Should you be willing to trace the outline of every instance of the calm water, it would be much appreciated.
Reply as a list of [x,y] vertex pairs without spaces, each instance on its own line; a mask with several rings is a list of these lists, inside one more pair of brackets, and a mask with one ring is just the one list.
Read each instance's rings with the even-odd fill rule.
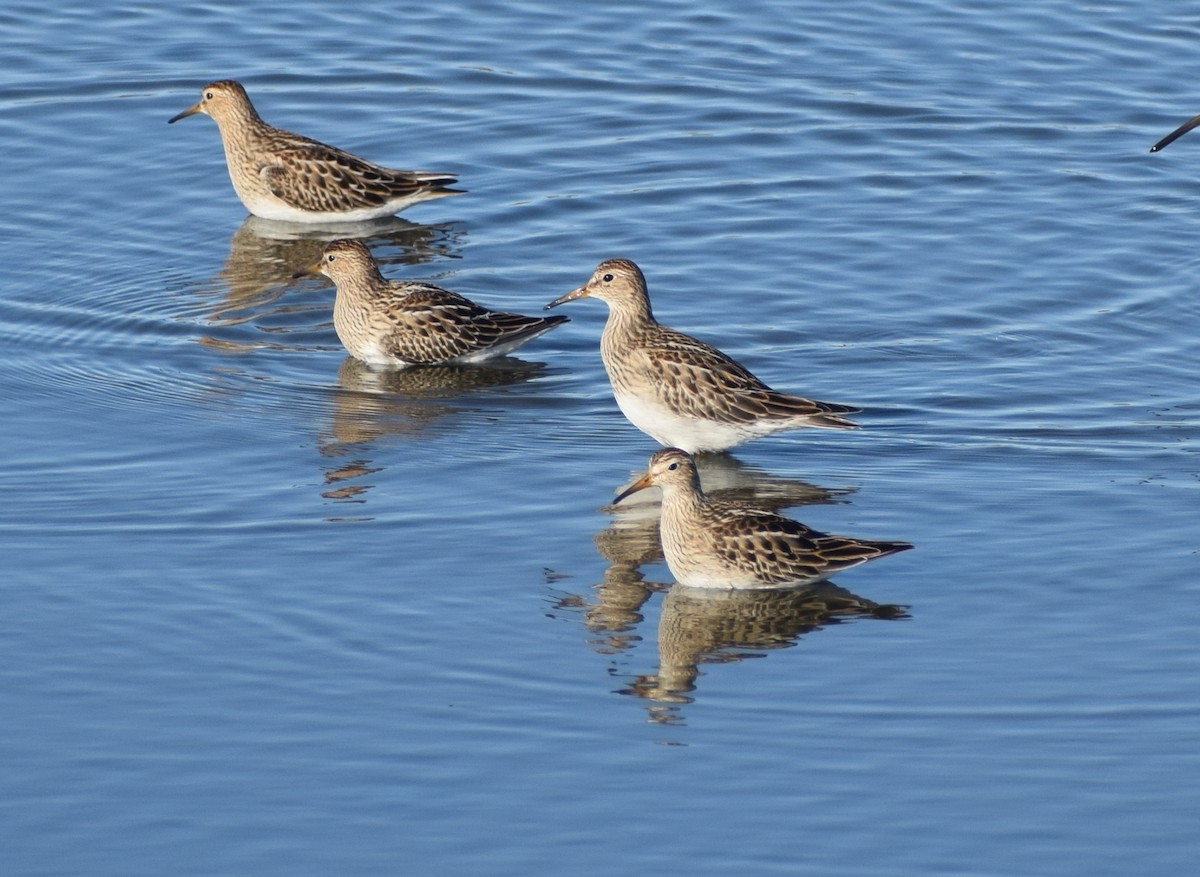
[[[1148,146],[1200,109],[1200,17],[1138,3],[756,2],[333,4],[305,1],[172,7],[8,3],[0,14],[0,218],[5,270],[0,299],[0,543],[0,842],[6,875],[609,875],[613,874],[1108,875],[1187,873],[1200,855],[1200,517],[1200,297],[1200,133],[1151,157]],[[699,596],[676,590],[656,548],[652,496],[616,514],[606,504],[655,448],[616,412],[598,357],[604,305],[587,301],[503,368],[377,374],[348,362],[331,328],[331,288],[290,275],[315,257],[321,238],[249,221],[231,192],[212,121],[165,122],[215,77],[242,78],[265,118],[393,165],[459,173],[469,196],[425,205],[365,233],[389,276],[432,279],[489,304],[530,312],[584,280],[602,257],[627,256],[643,265],[660,319],[719,344],[776,386],[865,407],[861,433],[811,431],[760,440],[706,466],[704,481],[834,531],[916,542],[917,550],[848,573],[818,595]]]

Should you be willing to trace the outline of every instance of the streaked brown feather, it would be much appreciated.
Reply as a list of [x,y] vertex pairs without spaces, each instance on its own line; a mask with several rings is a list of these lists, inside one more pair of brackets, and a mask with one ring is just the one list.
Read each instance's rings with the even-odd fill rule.
[[696,338],[658,323],[654,318],[644,278],[636,264],[622,258],[602,261],[586,284],[555,300],[548,308],[588,295],[608,303],[610,313],[600,340],[602,358],[619,405],[634,425],[663,444],[693,451],[724,450],[747,440],[787,429],[807,427],[854,429],[858,425],[845,416],[860,411],[858,407],[810,399],[777,391],[722,351]]
[[866,540],[824,533],[783,515],[735,502],[710,498],[702,490],[693,457],[677,448],[666,448],[652,455],[647,474],[630,489],[635,490],[654,482],[663,489],[661,538],[668,563],[679,582],[706,587],[728,587],[745,588],[787,586],[812,583],[871,560],[914,547],[906,542]]
[[415,203],[463,193],[449,187],[457,181],[454,175],[387,168],[312,138],[269,125],[258,114],[241,84],[230,79],[206,84],[200,102],[169,121],[173,121],[199,112],[209,115],[218,123],[230,177],[239,198],[252,213],[272,219],[312,222],[344,219],[361,220],[389,215]]
[[339,338],[352,354],[366,359],[364,351],[377,347],[387,358],[403,364],[436,364],[486,356],[493,350],[505,352],[566,321],[565,316],[539,317],[490,310],[455,292],[425,282],[384,279],[368,249],[361,241],[337,240],[325,247],[320,271],[333,278],[337,287],[334,315]]

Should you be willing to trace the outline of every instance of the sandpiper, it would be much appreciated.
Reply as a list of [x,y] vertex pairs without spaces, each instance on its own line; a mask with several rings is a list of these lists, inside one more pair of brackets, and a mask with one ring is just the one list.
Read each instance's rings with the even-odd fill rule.
[[169,124],[198,113],[209,115],[217,124],[224,148],[229,175],[238,197],[252,214],[270,220],[311,223],[355,222],[388,216],[421,201],[462,194],[461,190],[446,188],[456,182],[456,176],[450,174],[395,170],[379,166],[342,150],[268,124],[261,119],[240,83],[228,79],[206,84],[197,103],[170,119]]
[[681,448],[691,453],[725,450],[748,440],[785,430],[806,427],[853,429],[858,425],[842,415],[859,412],[855,407],[807,399],[773,390],[735,360],[708,344],[658,323],[653,316],[643,273],[633,261],[614,259],[601,262],[587,283],[552,301],[547,309],[584,297],[598,298],[609,306],[609,314],[601,339],[601,355],[618,406],[633,425],[665,446]]
[[910,543],[895,541],[870,541],[822,533],[782,515],[740,503],[713,499],[703,492],[692,456],[678,448],[665,448],[652,455],[647,472],[613,500],[616,504],[632,493],[653,485],[662,488],[661,539],[668,567],[680,585],[703,588],[748,589],[800,586],[817,583],[843,570],[914,547]]
[[335,283],[334,326],[339,339],[352,356],[371,365],[396,366],[475,363],[507,354],[539,335],[567,321],[567,317],[535,317],[492,311],[458,294],[429,283],[385,279],[366,245],[357,240],[334,240],[325,247],[320,260],[305,273],[325,275]]

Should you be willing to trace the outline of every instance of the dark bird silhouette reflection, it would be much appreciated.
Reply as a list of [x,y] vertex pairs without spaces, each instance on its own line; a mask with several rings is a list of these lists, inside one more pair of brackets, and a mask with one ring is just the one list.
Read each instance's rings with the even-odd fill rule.
[[360,480],[382,470],[372,463],[373,445],[385,438],[420,439],[451,432],[458,417],[473,409],[467,400],[476,393],[519,385],[546,372],[546,364],[510,358],[497,359],[484,366],[421,366],[398,369],[376,369],[348,356],[338,370],[329,427],[317,437],[320,454],[338,462],[326,470],[324,498],[359,502],[369,486]]

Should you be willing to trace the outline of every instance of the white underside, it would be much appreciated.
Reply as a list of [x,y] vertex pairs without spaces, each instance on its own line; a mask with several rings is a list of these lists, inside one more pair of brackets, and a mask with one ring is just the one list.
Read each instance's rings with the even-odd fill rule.
[[426,198],[409,198],[397,199],[384,205],[368,207],[345,211],[331,211],[317,212],[297,209],[276,198],[268,196],[257,198],[240,197],[245,207],[254,215],[265,219],[284,222],[309,223],[333,223],[358,222],[390,216]]
[[678,583],[687,587],[709,590],[763,590],[797,588],[811,585],[824,580],[827,576],[814,577],[793,582],[773,583],[763,583],[751,577],[738,577],[691,571],[682,575],[672,570],[672,574]]
[[785,423],[777,421],[763,421],[733,424],[679,415],[661,406],[636,396],[618,393],[614,387],[614,396],[620,409],[632,424],[664,446],[675,447],[693,454],[704,451],[720,451],[740,444],[750,439],[770,434],[788,427]]
[[728,591],[739,590],[783,590],[805,588],[824,581],[827,577],[821,577],[793,582],[770,584],[766,584],[758,582],[735,584],[731,583],[727,580],[709,579],[698,579],[685,581],[676,575],[677,583],[685,587],[708,592],[719,590]]
[[720,589],[724,590],[739,589],[758,589],[772,587],[758,582],[752,578],[736,578],[731,575],[716,575],[710,572],[682,569],[677,570],[668,557],[668,565],[672,570],[672,574],[678,583],[690,587],[705,589]]
[[[354,357],[369,365],[396,368],[418,365],[396,357],[385,352],[377,342],[364,345],[358,345],[353,349],[347,348]],[[537,335],[530,335],[518,340],[498,345],[438,363],[446,365],[467,364],[475,364],[501,357],[518,348]]]
[[498,344],[492,347],[454,359],[450,362],[462,364],[471,364],[478,363],[501,357],[519,348],[542,332],[533,335],[525,336],[517,340]]
[[385,353],[376,343],[367,345],[359,345],[352,349],[348,347],[349,352],[356,358],[369,365],[395,368],[400,367],[407,367],[414,364]]

